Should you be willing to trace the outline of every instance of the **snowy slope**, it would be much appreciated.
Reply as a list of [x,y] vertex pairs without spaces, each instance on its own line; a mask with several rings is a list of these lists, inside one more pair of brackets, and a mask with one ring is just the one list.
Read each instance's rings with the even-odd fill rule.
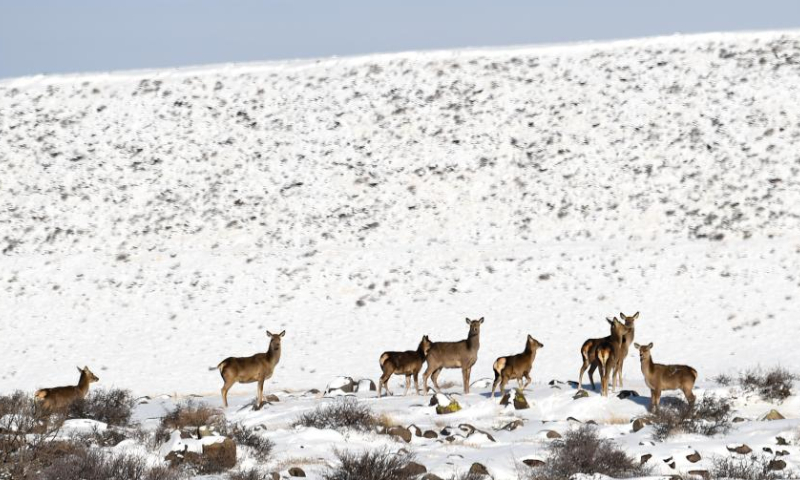
[[[582,340],[607,334],[604,316],[641,311],[636,339],[655,342],[655,361],[689,363],[699,370],[701,383],[715,374],[747,366],[798,363],[796,339],[800,329],[800,32],[764,32],[662,38],[588,45],[401,54],[330,60],[111,74],[22,78],[0,82],[0,392],[73,382],[74,364],[91,366],[103,383],[146,393],[215,394],[221,385],[218,374],[207,370],[228,355],[250,355],[268,346],[263,330],[287,330],[281,363],[266,390],[321,388],[336,374],[377,378],[380,352],[415,347],[423,333],[438,341],[465,337],[464,317],[486,317],[474,378],[489,376],[495,356],[521,351],[527,332],[546,345],[535,361],[534,380],[577,378]],[[639,381],[637,361],[631,358],[624,376]],[[458,381],[460,374],[449,371],[442,378]],[[231,391],[251,396],[252,386]]]

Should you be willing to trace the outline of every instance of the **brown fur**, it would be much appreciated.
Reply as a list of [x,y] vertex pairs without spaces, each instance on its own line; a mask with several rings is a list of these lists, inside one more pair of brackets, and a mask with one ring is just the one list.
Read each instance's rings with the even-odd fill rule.
[[388,381],[392,375],[405,375],[406,387],[404,395],[407,395],[410,387],[410,380],[413,375],[414,387],[418,396],[420,392],[418,382],[418,377],[426,358],[431,345],[427,335],[421,338],[422,339],[416,351],[408,351],[398,352],[392,351],[384,352],[380,357],[379,362],[383,373],[379,379],[378,388],[378,396],[382,397],[382,387],[385,387],[389,395],[393,395],[388,386]]
[[[628,328],[615,318],[611,319],[606,319],[610,326],[611,334],[607,337],[595,339],[590,339],[584,342],[581,348],[581,354],[583,362],[579,375],[579,389],[583,388],[582,381],[583,375],[587,368],[592,366],[589,377],[592,385],[592,390],[596,389],[592,374],[594,368],[599,368],[601,377],[601,392],[603,396],[608,396],[608,384],[609,376],[615,369],[617,364],[617,360],[620,356],[622,344],[624,340],[624,336],[628,333]],[[611,375],[612,379],[615,375]]]
[[480,327],[485,319],[471,320],[467,317],[466,322],[470,327],[467,339],[456,342],[433,342],[428,353],[427,360],[428,366],[423,377],[423,388],[426,395],[428,391],[428,377],[432,379],[434,387],[437,392],[441,391],[438,382],[438,376],[443,368],[461,368],[464,387],[464,393],[469,393],[469,382],[472,365],[476,364],[479,347]]
[[[495,377],[492,389],[491,397],[495,396],[496,387],[500,384],[500,394],[503,395],[507,381],[517,378],[519,387],[523,391],[531,382],[530,372],[538,349],[545,346],[528,334],[525,349],[522,353],[510,356],[500,357],[494,362],[493,367]],[[523,378],[526,380],[525,384],[521,383]]]
[[228,407],[227,396],[228,390],[236,383],[250,383],[257,382],[257,400],[256,409],[260,409],[263,404],[263,387],[265,380],[271,377],[280,359],[281,353],[281,339],[285,334],[285,330],[278,334],[271,334],[268,330],[266,334],[270,337],[269,351],[248,357],[228,357],[217,365],[224,382],[221,392],[224,406]]
[[[624,362],[628,355],[630,346],[634,344],[635,326],[635,322],[639,316],[639,312],[637,312],[631,316],[627,316],[620,312],[620,320],[624,321],[625,325],[628,329],[627,333],[624,335],[622,343],[615,367],[614,384],[612,388],[616,389],[617,385],[618,385],[620,389],[623,388],[623,381],[622,379]],[[590,368],[590,379],[592,370]]]
[[639,350],[642,371],[645,381],[651,392],[651,398],[650,411],[657,411],[659,407],[661,392],[664,390],[681,390],[689,404],[694,404],[695,397],[692,391],[693,387],[698,375],[697,371],[693,368],[685,365],[671,365],[657,364],[653,362],[650,351],[654,343],[642,346],[637,343],[633,345]]
[[90,384],[99,381],[99,378],[92,373],[86,365],[83,369],[76,367],[80,373],[79,383],[75,386],[65,386],[41,389],[35,392],[35,398],[41,402],[41,406],[47,411],[56,411],[65,409],[76,400],[85,398],[88,392]]

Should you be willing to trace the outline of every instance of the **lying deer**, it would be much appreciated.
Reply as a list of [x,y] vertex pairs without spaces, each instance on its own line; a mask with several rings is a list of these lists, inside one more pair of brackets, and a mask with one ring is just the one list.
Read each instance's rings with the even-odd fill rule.
[[391,351],[385,352],[380,356],[379,362],[383,373],[380,378],[378,386],[378,393],[379,399],[382,395],[382,387],[385,387],[389,395],[393,395],[388,386],[388,381],[392,375],[405,375],[406,388],[404,394],[407,395],[410,387],[410,380],[413,375],[415,392],[419,395],[418,376],[426,359],[431,343],[427,335],[422,337],[422,339],[416,351],[411,351],[395,352]]
[[281,353],[281,339],[285,334],[285,330],[278,334],[273,334],[266,330],[266,334],[270,339],[269,350],[265,353],[259,353],[249,357],[229,357],[219,363],[217,367],[224,381],[221,392],[224,406],[228,407],[227,396],[228,390],[236,383],[249,383],[258,382],[257,389],[257,403],[254,409],[259,410],[263,403],[263,387],[265,380],[271,377],[280,359]]
[[423,388],[426,395],[428,391],[428,377],[432,379],[434,387],[437,392],[441,391],[437,381],[442,368],[461,368],[465,395],[469,393],[469,383],[471,368],[476,363],[479,348],[480,326],[485,321],[483,317],[477,320],[465,319],[470,328],[467,339],[456,342],[433,342],[428,352],[427,359],[427,368],[424,374]]
[[692,391],[693,387],[698,375],[697,371],[693,368],[685,365],[669,365],[657,364],[653,362],[650,351],[654,343],[642,346],[637,343],[633,345],[638,349],[640,354],[641,368],[646,384],[651,389],[651,398],[650,411],[658,410],[662,390],[681,390],[689,404],[693,405],[695,401],[695,396]]
[[[594,368],[599,368],[601,377],[601,392],[603,396],[608,396],[608,379],[615,367],[620,354],[624,337],[628,332],[628,328],[615,317],[613,319],[605,318],[610,325],[611,335],[603,338],[586,340],[581,348],[581,353],[583,361],[579,376],[579,389],[583,388],[582,380],[585,370],[591,366],[589,377],[592,385],[592,389],[597,390],[592,375]],[[616,382],[614,382],[614,388],[616,388]]]
[[[494,362],[493,367],[495,377],[492,389],[491,397],[495,397],[495,390],[499,383],[501,396],[505,390],[506,383],[512,379],[517,379],[519,387],[523,391],[531,382],[530,372],[538,349],[545,346],[528,334],[524,352],[516,355],[500,357]],[[523,386],[522,382],[524,377],[526,382]]]
[[[634,324],[639,316],[639,312],[637,312],[631,316],[627,316],[620,312],[620,320],[625,322],[625,326],[628,328],[628,332],[624,336],[623,341],[615,367],[614,388],[618,385],[620,389],[623,387],[623,382],[622,378],[623,374],[623,368],[624,362],[628,355],[630,346],[634,343],[635,326]],[[593,369],[590,368],[589,376],[592,377]]]
[[90,384],[100,380],[95,374],[93,374],[86,365],[83,369],[76,367],[80,373],[79,381],[76,386],[65,386],[41,389],[35,392],[35,397],[41,404],[45,411],[55,411],[64,409],[70,405],[76,400],[85,398],[89,390]]

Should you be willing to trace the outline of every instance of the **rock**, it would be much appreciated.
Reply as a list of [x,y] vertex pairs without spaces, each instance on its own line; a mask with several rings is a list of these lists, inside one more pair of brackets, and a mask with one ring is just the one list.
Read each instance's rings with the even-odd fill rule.
[[202,426],[198,428],[197,435],[198,438],[203,438],[211,436],[215,436],[218,435],[218,431],[217,433],[214,428],[210,426]]
[[591,420],[591,419],[585,422],[588,425],[597,425],[597,422],[595,420]]
[[360,379],[356,386],[356,392],[362,392],[377,391],[376,386],[373,380],[369,379]]
[[769,462],[768,467],[770,470],[777,471],[785,469],[787,465],[785,461],[780,459],[774,459]]
[[770,454],[772,454],[774,453],[772,449],[769,447],[764,447],[763,446],[762,451],[766,452]]
[[477,429],[473,426],[469,424],[460,424],[458,428],[466,433],[466,437],[475,440],[479,440],[479,437],[482,436],[487,440],[492,442],[496,441],[492,435],[482,430]]
[[738,416],[732,419],[733,424],[734,423],[739,423],[747,421],[743,418]]
[[637,432],[642,429],[647,425],[651,424],[651,421],[649,419],[640,417],[641,418],[636,418],[632,423],[632,428],[633,432]]
[[582,423],[581,421],[575,418],[570,416],[565,420],[578,423]]
[[702,458],[698,451],[696,451],[691,454],[687,455],[686,458],[689,462],[694,463],[695,463],[699,462]]
[[407,443],[411,442],[412,435],[409,429],[401,426],[393,426],[386,429],[385,434],[401,438],[401,439]]
[[781,451],[776,451],[776,456],[785,456],[790,454],[789,451],[785,450],[779,450]]
[[560,384],[564,384],[564,382],[554,379],[548,382],[548,385],[553,386]]
[[772,409],[767,413],[763,416],[761,418],[762,421],[767,421],[782,420],[786,418],[776,410]]
[[418,427],[417,426],[412,424],[408,426],[408,430],[411,431],[412,434],[417,437],[422,437],[422,430]]
[[271,479],[272,480],[280,480],[280,474],[277,472],[272,472],[268,475]]
[[632,397],[637,397],[639,396],[638,392],[637,392],[633,390],[623,390],[618,393],[617,397],[620,399],[626,399]]
[[428,474],[423,475],[420,480],[443,480],[442,478],[436,475],[431,473],[426,473]]
[[640,457],[640,464],[643,464],[650,460],[652,458],[652,454],[648,454],[650,453],[646,454],[645,454]]
[[585,398],[589,396],[588,392],[585,390],[582,389],[577,391],[573,398],[575,400],[582,398]]
[[280,402],[280,400],[278,396],[274,394],[268,394],[263,397],[263,401],[270,403],[275,403]]
[[436,439],[438,436],[438,434],[434,431],[431,430],[427,430],[421,435],[425,438],[432,439]]
[[518,419],[511,422],[500,428],[500,430],[512,431],[524,425],[523,421],[519,419]]
[[316,389],[317,388],[312,388],[304,393],[303,396],[313,396],[318,395],[321,393],[320,390]]
[[514,408],[518,410],[530,408],[528,403],[522,391],[518,389],[513,390],[505,393],[500,401],[500,405],[506,406],[512,402],[511,393],[514,392],[513,401]]
[[579,386],[578,382],[574,381],[567,381],[567,384],[574,388],[578,388]]
[[444,394],[439,393],[433,396],[431,400],[431,405],[435,405],[436,413],[441,415],[453,413],[461,410],[461,407],[456,400]]
[[202,463],[202,455],[198,453],[189,451],[185,452],[172,451],[167,455],[164,458],[169,464],[172,469],[184,463],[198,465]]
[[459,429],[463,431],[468,435],[474,432],[476,429],[475,427],[471,425],[466,423],[463,423],[458,426]]
[[236,465],[237,453],[237,448],[235,443],[231,438],[226,438],[221,442],[203,445],[203,453],[204,461],[219,465],[227,469],[231,469]]
[[727,450],[733,453],[741,454],[744,455],[748,454],[752,452],[752,450],[748,445],[744,444],[740,444],[736,445],[730,445],[726,446]]
[[548,430],[546,433],[546,438],[551,439],[555,439],[562,438],[562,435],[559,433],[553,430]]
[[357,384],[352,377],[342,376],[333,379],[328,385],[325,390],[325,395],[331,395],[329,394],[339,395],[343,393],[353,393],[357,391]]
[[687,472],[689,475],[698,476],[704,479],[705,480],[710,480],[711,476],[709,472],[705,470],[691,470]]
[[288,469],[288,474],[293,477],[306,477],[304,470],[299,467],[292,467]]
[[523,458],[522,463],[532,468],[540,467],[545,465],[545,462],[541,460],[537,459],[524,459]]
[[489,472],[488,471],[485,466],[479,463],[475,462],[471,466],[468,472],[470,474],[477,475],[490,476]]
[[780,446],[784,446],[788,445],[788,443],[784,437],[778,436],[776,438],[777,445]]
[[410,476],[414,476],[421,475],[427,473],[427,469],[425,466],[415,462],[409,462],[402,470],[406,475]]

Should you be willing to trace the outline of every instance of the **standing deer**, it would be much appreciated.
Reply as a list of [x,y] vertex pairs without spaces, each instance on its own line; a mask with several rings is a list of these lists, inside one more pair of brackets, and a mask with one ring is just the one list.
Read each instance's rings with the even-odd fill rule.
[[[617,384],[621,390],[623,386],[623,382],[622,378],[623,374],[623,368],[624,362],[629,352],[630,347],[634,341],[635,327],[634,323],[639,318],[639,312],[637,312],[631,316],[627,316],[620,312],[620,320],[625,322],[625,326],[628,328],[628,332],[624,335],[622,344],[615,368],[616,373],[614,377],[613,388],[616,389]],[[592,369],[590,369],[590,379],[592,375]]]
[[617,363],[624,337],[628,332],[628,328],[615,317],[612,319],[606,317],[606,321],[610,324],[611,335],[603,338],[586,340],[581,348],[581,353],[583,362],[579,375],[579,389],[583,388],[582,380],[585,370],[591,366],[589,377],[594,391],[596,388],[592,375],[594,368],[599,368],[601,377],[601,394],[608,397],[608,380]]
[[224,406],[228,407],[227,396],[228,390],[236,383],[250,383],[257,382],[257,403],[255,409],[260,409],[263,404],[263,387],[265,380],[271,377],[280,359],[281,353],[281,339],[285,334],[285,330],[278,334],[273,334],[266,330],[266,334],[270,339],[269,348],[266,353],[259,353],[249,357],[229,357],[219,363],[217,367],[224,381],[221,392]]
[[[524,352],[519,354],[508,356],[500,357],[494,362],[493,367],[495,377],[492,389],[491,397],[495,397],[495,389],[500,383],[500,394],[503,395],[506,384],[510,379],[517,379],[520,390],[524,390],[531,382],[530,372],[538,349],[545,346],[528,334]],[[523,386],[522,382],[524,377],[526,382]]]
[[86,397],[91,383],[98,382],[100,378],[93,374],[86,365],[83,369],[76,367],[80,373],[79,381],[76,386],[65,386],[41,389],[35,392],[35,398],[40,401],[42,408],[46,411],[55,411],[64,409],[75,401]]
[[426,359],[431,343],[427,335],[422,337],[422,339],[416,351],[406,351],[400,352],[388,351],[383,353],[379,359],[380,366],[383,372],[380,378],[378,386],[378,393],[379,399],[382,395],[382,387],[385,387],[389,395],[393,395],[388,386],[388,381],[392,375],[405,375],[406,388],[404,394],[407,395],[410,387],[410,380],[413,375],[415,391],[418,396],[419,394],[418,376]]
[[461,368],[465,395],[469,393],[469,383],[471,368],[476,363],[479,347],[480,328],[485,319],[482,317],[477,320],[465,319],[470,328],[467,339],[456,342],[433,342],[428,352],[427,359],[427,368],[424,374],[423,389],[426,395],[428,391],[428,377],[432,379],[434,387],[437,392],[441,391],[437,381],[442,368]]
[[652,342],[644,346],[634,344],[640,354],[641,368],[646,384],[651,389],[651,398],[650,411],[658,411],[662,391],[680,389],[691,406],[695,403],[695,396],[692,390],[698,374],[694,368],[684,365],[669,365],[657,364],[653,362],[650,351],[653,346]]

